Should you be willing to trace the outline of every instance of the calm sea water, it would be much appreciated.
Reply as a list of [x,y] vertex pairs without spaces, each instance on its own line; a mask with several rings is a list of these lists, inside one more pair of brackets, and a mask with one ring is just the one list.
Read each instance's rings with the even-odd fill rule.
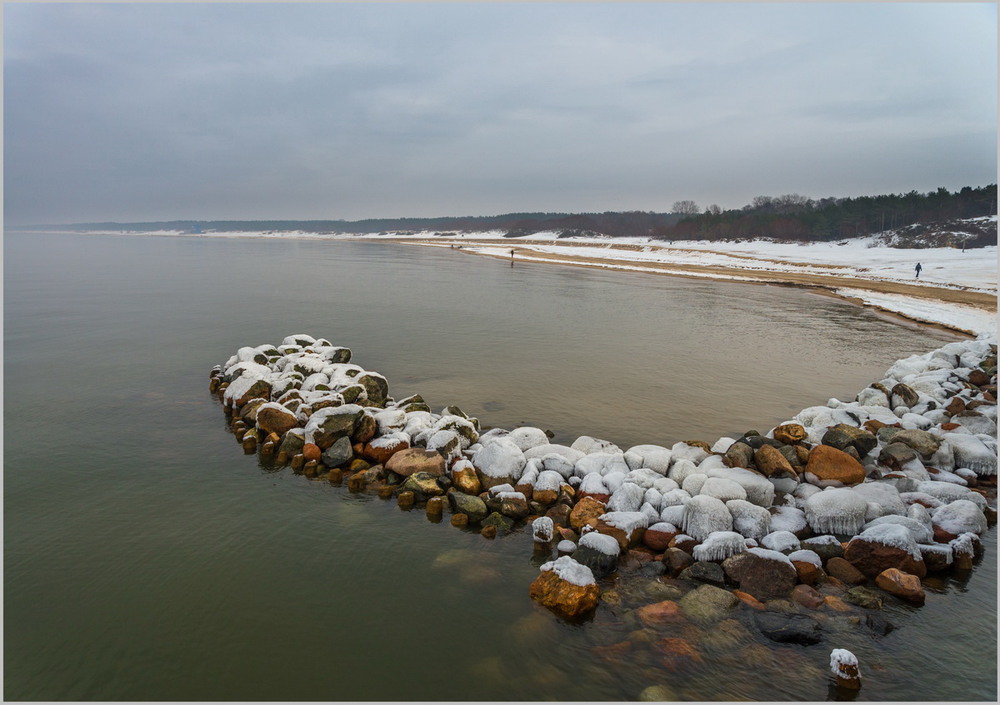
[[[380,500],[283,472],[269,472],[242,451],[227,431],[219,404],[207,393],[208,370],[243,346],[277,341],[302,331],[353,349],[356,363],[385,374],[396,397],[419,392],[436,408],[455,403],[490,426],[538,425],[566,443],[585,433],[627,446],[764,431],[806,406],[852,396],[900,357],[938,347],[949,335],[908,327],[833,299],[788,289],[509,263],[440,250],[372,243],[87,236],[6,233],[4,244],[4,698],[11,700],[511,700],[631,700],[649,685],[667,684],[678,699],[827,699],[829,649],[846,647],[859,655],[866,678],[860,700],[994,700],[996,696],[996,531],[986,536],[987,557],[971,577],[938,583],[922,609],[891,603],[883,612],[898,628],[879,640],[841,617],[828,618],[822,645],[776,649],[750,631],[734,643],[707,645],[708,632],[691,627],[683,635],[704,650],[704,660],[681,673],[666,672],[643,642],[629,608],[648,601],[642,581],[622,582],[623,605],[600,608],[592,621],[577,626],[560,622],[526,596],[539,562],[524,531],[491,542]],[[598,648],[628,639],[632,645],[612,658]]]

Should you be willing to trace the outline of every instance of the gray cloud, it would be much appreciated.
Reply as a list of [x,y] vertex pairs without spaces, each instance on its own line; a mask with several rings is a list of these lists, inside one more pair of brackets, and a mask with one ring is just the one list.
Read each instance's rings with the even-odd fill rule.
[[982,4],[421,4],[5,5],[5,219],[8,223],[187,218],[356,218],[380,216],[489,214],[510,211],[665,210],[682,197],[734,208],[761,194],[849,195],[983,184],[996,179],[996,7]]

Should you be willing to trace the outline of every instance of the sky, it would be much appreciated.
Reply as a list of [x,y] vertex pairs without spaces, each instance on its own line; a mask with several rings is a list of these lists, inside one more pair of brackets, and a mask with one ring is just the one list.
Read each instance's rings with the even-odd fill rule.
[[737,209],[759,195],[853,196],[987,185],[997,176],[997,6],[992,3],[598,3],[18,4],[4,4],[4,223],[21,224],[189,219],[345,219],[485,215],[513,212],[669,211],[679,199]]

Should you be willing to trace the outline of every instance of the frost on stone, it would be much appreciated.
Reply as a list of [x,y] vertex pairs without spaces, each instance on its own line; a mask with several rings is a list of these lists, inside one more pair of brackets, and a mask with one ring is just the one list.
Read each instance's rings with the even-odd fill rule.
[[743,500],[736,499],[725,502],[726,506],[733,518],[733,530],[745,537],[758,541],[770,532],[771,514],[767,509]]
[[927,508],[936,508],[946,504],[942,500],[925,492],[913,491],[909,492],[900,492],[901,499],[912,507],[917,505],[921,505]]
[[649,518],[642,512],[636,511],[634,512],[609,512],[600,516],[600,519],[610,526],[620,529],[628,535],[640,528],[645,529],[649,523]]
[[622,453],[621,449],[616,445],[609,441],[598,439],[588,436],[579,436],[570,447],[585,454],[600,452],[607,453]]
[[933,528],[918,521],[905,516],[891,515],[887,515],[875,519],[865,524],[862,531],[875,526],[890,524],[901,526],[907,530],[916,543],[928,543],[933,541]]
[[925,543],[919,543],[918,547],[925,562],[928,562],[928,557],[933,556],[938,564],[950,565],[953,561],[953,548],[951,544]]
[[687,459],[680,459],[673,462],[668,473],[668,477],[676,482],[681,487],[685,479],[692,474],[702,474],[695,463]]
[[579,544],[582,547],[586,547],[605,555],[612,556],[618,556],[620,553],[620,547],[617,541],[614,537],[595,531],[593,531],[581,537]]
[[533,447],[523,452],[524,459],[541,458],[550,454],[556,454],[568,460],[572,465],[585,455],[579,451],[564,445],[556,444],[546,444]]
[[864,406],[875,406],[889,408],[889,401],[884,392],[872,387],[868,387],[860,392],[857,396],[858,403]]
[[637,468],[626,473],[625,478],[625,482],[631,482],[641,487],[645,490],[653,487],[654,483],[658,480],[664,480],[668,479],[647,468]]
[[520,427],[512,430],[507,436],[510,440],[516,444],[522,452],[526,451],[534,447],[548,444],[549,440],[547,435],[541,429],[533,427]]
[[661,498],[661,509],[670,506],[682,506],[687,500],[691,498],[691,494],[682,489],[679,488],[663,492]]
[[848,534],[852,535],[858,532],[865,523],[868,506],[867,500],[851,488],[829,488],[812,495],[806,500],[805,517],[810,527],[817,533]]
[[724,503],[719,499],[705,495],[696,495],[685,501],[682,527],[685,532],[701,542],[711,533],[717,531],[732,531],[732,516]]
[[683,524],[685,509],[683,504],[679,504],[677,505],[671,505],[663,507],[660,512],[660,518],[662,522],[669,523],[681,528]]
[[944,504],[946,504],[957,499],[973,499],[968,495],[977,494],[972,492],[966,487],[952,483],[930,480],[919,483],[917,487],[917,492],[926,494],[938,499]]
[[554,491],[558,492],[563,481],[563,476],[554,471],[544,470],[538,474],[538,476],[534,483],[534,489],[537,491]]
[[672,455],[670,450],[662,446],[649,444],[644,444],[630,447],[624,454],[624,459],[631,470],[642,467],[647,468],[661,475],[666,475],[669,471],[672,459]]
[[730,531],[717,531],[711,533],[698,545],[693,549],[693,556],[696,561],[721,561],[731,556],[746,550],[745,539],[741,534]]
[[516,491],[506,491],[495,493],[493,496],[498,499],[503,500],[511,499],[522,500],[526,500],[525,496],[522,492]]
[[805,513],[796,507],[790,506],[772,507],[770,529],[772,532],[781,530],[796,533],[804,530],[807,526],[807,521]]
[[849,676],[856,678],[861,676],[857,657],[851,652],[845,649],[832,649],[830,656],[830,668],[833,675],[837,676],[846,677],[849,673],[844,666],[851,666],[854,673]]
[[[932,475],[934,481],[941,482],[946,482],[952,484],[963,486],[963,487],[968,486],[969,482],[959,474],[946,471],[938,471]],[[973,477],[976,478],[975,473],[972,473]]]
[[[608,453],[593,453],[585,456],[576,461],[574,472],[575,475],[582,478],[589,474],[606,474],[608,467],[616,458],[616,456]],[[624,473],[629,470],[627,465],[624,467],[615,467],[614,469]]]
[[950,534],[959,535],[968,532],[983,534],[987,528],[987,521],[981,509],[974,503],[966,499],[959,499],[935,510],[933,514],[933,520],[934,524]]
[[808,549],[798,549],[800,550],[795,550],[788,554],[789,560],[795,562],[802,562],[809,563],[819,568],[823,567],[822,559],[816,552]]
[[954,557],[961,556],[973,556],[975,552],[975,547],[978,541],[978,537],[975,533],[967,532],[959,535],[950,541],[948,545],[951,549]]
[[374,417],[376,421],[378,432],[384,434],[396,431],[402,431],[405,427],[407,419],[406,413],[400,409],[393,408],[378,411]]
[[554,522],[550,517],[542,516],[532,522],[532,533],[534,541],[540,543],[547,543],[552,540],[554,533]]
[[605,485],[607,486],[610,492],[614,492],[624,483],[625,473],[615,471],[617,472],[609,472],[603,476]]
[[544,470],[556,472],[566,479],[573,475],[575,464],[559,454],[552,453],[542,456],[539,460]]
[[650,503],[644,502],[640,507],[639,511],[647,516],[648,523],[653,524],[658,523],[660,519],[659,511],[653,507]]
[[626,481],[612,494],[606,506],[608,511],[621,512],[633,512],[638,511],[643,504],[645,491],[639,486]]
[[541,572],[552,571],[560,578],[565,581],[578,586],[585,586],[597,583],[590,568],[579,563],[569,556],[562,556],[553,561],[547,562],[540,567]]
[[517,480],[520,476],[526,462],[525,456],[517,445],[505,437],[488,440],[472,458],[473,463],[477,470],[488,477],[495,478],[503,478],[508,477]]
[[643,502],[650,505],[655,510],[658,512],[662,507],[662,493],[651,487],[646,490],[643,496]]
[[880,516],[888,514],[905,515],[906,507],[895,487],[885,482],[865,482],[850,488],[856,493],[860,495],[868,501],[880,505],[881,509]]
[[567,554],[571,553],[576,550],[577,544],[569,540],[565,539],[559,542],[556,547],[558,552],[563,554]]
[[679,532],[677,526],[669,522],[659,521],[650,525],[647,530],[650,531],[675,534]]
[[791,560],[784,554],[773,550],[757,547],[752,548],[748,548],[747,552],[761,558],[787,564],[792,567]]
[[713,453],[725,454],[736,441],[736,439],[725,437],[721,437],[710,447]]
[[681,488],[693,496],[700,494],[701,489],[705,482],[708,478],[707,475],[700,473],[694,473],[687,476],[681,484]]
[[674,481],[666,477],[661,477],[654,482],[652,488],[659,492],[662,495],[675,490],[679,489],[679,485]]
[[392,448],[402,444],[409,445],[410,439],[405,433],[398,431],[380,436],[371,440],[370,444],[372,448],[383,449]]
[[746,500],[747,494],[744,488],[739,484],[733,480],[717,477],[708,477],[701,487],[699,494],[711,496],[726,502],[730,500]]
[[967,434],[947,433],[944,438],[953,451],[955,467],[969,468],[981,476],[992,476],[997,474],[997,453],[985,445],[983,441],[975,436]]
[[783,530],[779,531],[774,531],[764,536],[760,541],[761,546],[768,549],[784,553],[800,549],[800,541],[793,533]]
[[676,461],[685,459],[699,464],[703,459],[709,455],[707,451],[697,446],[692,446],[682,442],[677,442],[672,446],[671,451],[672,458]]
[[709,476],[731,480],[740,485],[746,493],[746,500],[761,507],[769,507],[774,503],[775,489],[769,480],[764,476],[749,470],[741,468],[720,468],[709,470]]
[[600,474],[595,472],[584,476],[579,486],[579,491],[585,493],[595,495],[609,495],[611,494],[604,482],[604,478]]
[[515,491],[515,488],[511,485],[507,483],[502,484],[498,485],[489,488],[488,492],[490,496],[495,498],[501,494],[506,493],[511,493]]

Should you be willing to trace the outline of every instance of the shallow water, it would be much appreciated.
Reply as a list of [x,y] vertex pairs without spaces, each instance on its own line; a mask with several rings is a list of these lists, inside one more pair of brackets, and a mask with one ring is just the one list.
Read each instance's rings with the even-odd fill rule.
[[303,331],[352,348],[355,362],[387,376],[394,397],[420,392],[435,409],[454,403],[489,426],[539,425],[566,443],[585,433],[627,446],[762,431],[829,397],[850,398],[900,357],[938,347],[949,335],[909,328],[831,298],[784,288],[705,282],[548,266],[518,266],[454,252],[372,243],[6,234],[4,245],[4,575],[5,699],[632,700],[648,685],[665,682],[682,699],[826,699],[829,648],[850,648],[869,672],[859,699],[993,700],[996,695],[995,529],[988,534],[986,559],[965,584],[951,582],[921,610],[891,604],[885,611],[898,628],[883,639],[835,621],[823,645],[779,649],[779,662],[748,666],[744,642],[725,645],[682,673],[667,672],[643,645],[611,661],[594,655],[594,647],[619,642],[634,628],[626,609],[603,606],[589,623],[562,624],[526,597],[539,563],[523,530],[492,542],[377,499],[262,467],[236,445],[207,386],[208,370],[244,345],[257,345]]

